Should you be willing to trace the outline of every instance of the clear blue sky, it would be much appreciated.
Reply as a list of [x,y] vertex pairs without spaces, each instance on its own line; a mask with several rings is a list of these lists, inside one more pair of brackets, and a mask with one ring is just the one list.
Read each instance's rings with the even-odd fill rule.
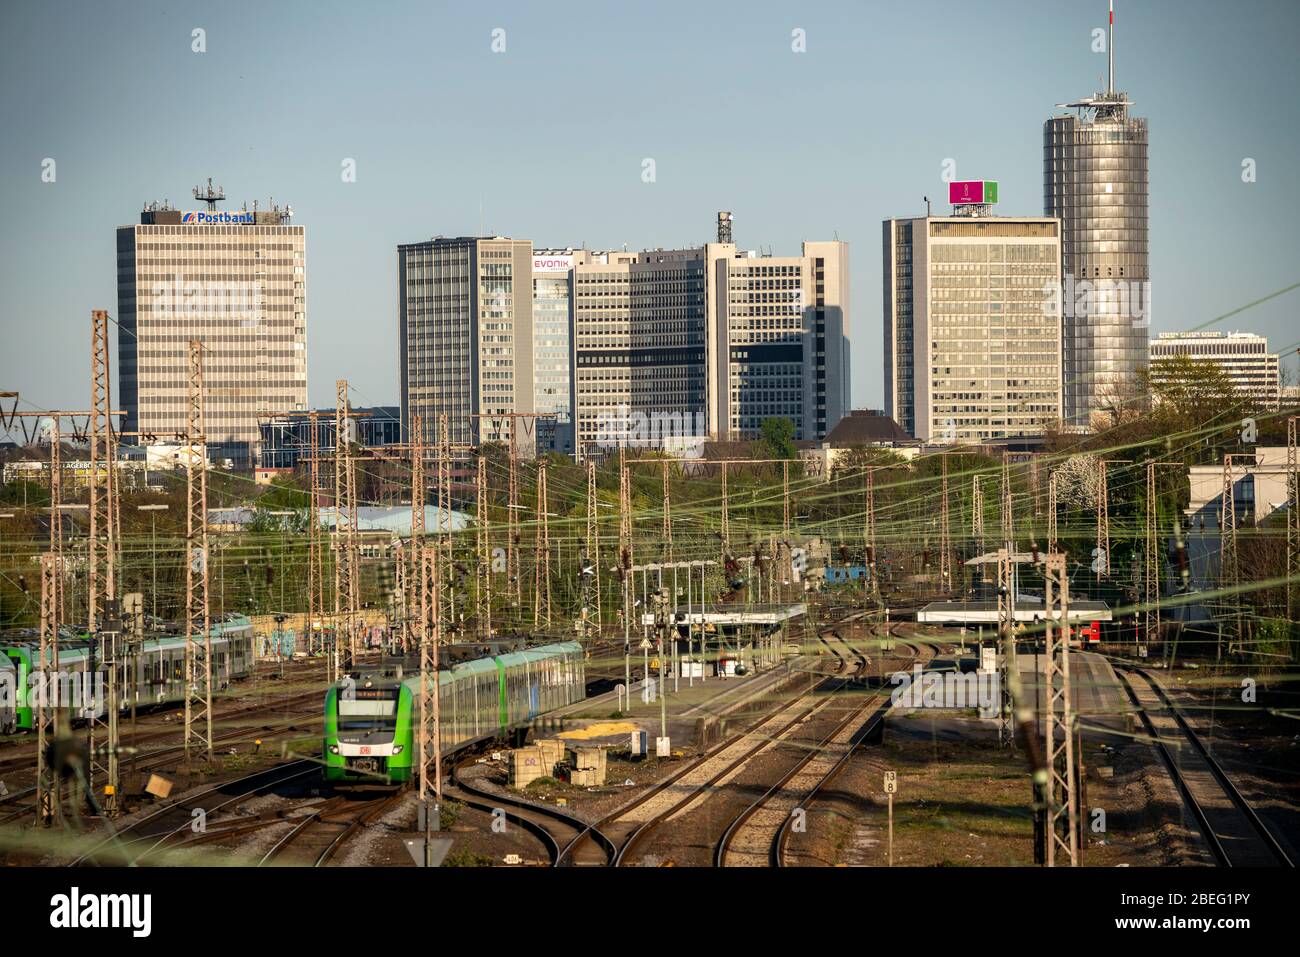
[[[85,407],[88,397],[89,310],[116,307],[114,226],[135,222],[142,202],[156,199],[193,209],[189,188],[211,175],[237,206],[257,198],[291,203],[306,229],[310,403],[332,406],[334,379],[348,377],[360,403],[396,403],[399,392],[395,245],[442,233],[500,232],[542,245],[680,246],[709,239],[717,209],[733,210],[737,244],[793,254],[801,240],[838,237],[851,243],[854,403],[882,404],[880,222],[885,216],[923,212],[922,195],[944,196],[940,164],[954,157],[959,177],[999,179],[1003,213],[1042,213],[1041,126],[1058,104],[1103,86],[1106,57],[1091,51],[1091,30],[1106,24],[1105,0],[900,0],[896,2],[622,3],[10,2],[0,11],[0,237],[0,389],[16,389],[39,407]],[[1151,238],[1154,331],[1191,327],[1300,279],[1296,224],[1300,201],[1300,4],[1292,0],[1120,0],[1116,28],[1117,82],[1151,124]],[[1265,333],[1278,349],[1300,341],[1299,289],[1220,325]],[[807,53],[791,52],[792,29],[806,30]],[[657,161],[657,183],[640,181],[645,157]],[[1257,161],[1257,182],[1240,180],[1245,156]],[[207,53],[191,52],[194,28],[206,30]],[[343,159],[356,159],[357,182],[339,178]],[[492,30],[505,29],[506,53],[491,52]],[[40,180],[45,157],[57,162],[57,182]]]

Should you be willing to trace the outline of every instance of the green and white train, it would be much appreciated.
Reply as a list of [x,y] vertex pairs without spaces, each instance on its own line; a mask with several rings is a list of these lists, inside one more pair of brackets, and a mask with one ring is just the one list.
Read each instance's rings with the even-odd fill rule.
[[[567,642],[463,662],[438,673],[442,752],[454,752],[472,743],[502,736],[544,713],[586,699],[584,652],[579,643]],[[343,781],[374,775],[386,776],[392,782],[410,781],[416,761],[415,744],[421,676],[362,671],[327,690],[325,701],[323,754],[326,780]]]
[[[185,637],[174,636],[142,640],[131,656],[117,665],[120,710],[164,706],[185,700]],[[57,691],[61,707],[70,709],[74,720],[103,715],[106,709],[107,679],[100,662],[91,662],[91,644],[86,638],[61,639],[57,667],[58,674]],[[213,690],[224,690],[231,682],[249,676],[254,668],[252,622],[246,617],[233,615],[211,626]],[[13,670],[14,726],[21,730],[33,730],[35,703],[32,680],[39,666],[40,642],[25,641],[0,644],[0,655]],[[0,731],[6,720],[0,709]],[[53,686],[48,700],[53,701]],[[87,678],[88,668],[94,672]]]

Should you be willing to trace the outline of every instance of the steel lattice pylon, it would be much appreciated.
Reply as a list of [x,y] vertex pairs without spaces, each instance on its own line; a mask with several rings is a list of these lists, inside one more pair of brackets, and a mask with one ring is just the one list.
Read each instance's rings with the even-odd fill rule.
[[538,464],[537,479],[537,523],[534,538],[534,628],[542,627],[549,628],[551,621],[551,580],[547,474],[547,462],[543,460]]
[[[585,464],[587,484],[585,554],[581,572],[583,589],[582,602],[587,621],[587,634],[599,637],[601,630],[601,600],[599,526],[596,469],[594,460],[588,458]],[[667,546],[671,551],[671,542]]]
[[36,810],[38,823],[45,826],[58,822],[61,816],[62,799],[59,774],[46,765],[46,754],[49,741],[49,726],[52,721],[54,734],[58,736],[62,729],[57,706],[46,712],[52,691],[52,680],[57,676],[60,578],[59,557],[51,551],[41,555],[40,636],[38,667],[40,685],[35,717],[37,740]]
[[783,499],[783,535],[788,544],[791,531],[790,496],[789,473],[789,461],[782,461]]
[[1046,839],[1046,866],[1057,866],[1059,854],[1064,854],[1070,866],[1079,866],[1079,815],[1076,772],[1074,712],[1071,697],[1069,655],[1069,582],[1065,555],[1057,553],[1045,555],[1044,572],[1045,593],[1044,612],[1046,704],[1044,718],[1045,763],[1048,777],[1045,793]]
[[490,640],[492,633],[491,615],[492,595],[492,564],[488,485],[488,469],[486,457],[481,455],[477,457],[476,480],[476,493],[477,576],[476,587],[477,609],[476,616],[481,639]]
[[874,469],[867,467],[864,477],[864,520],[863,533],[865,554],[864,562],[873,581],[876,577],[876,533],[874,507]]
[[997,594],[998,632],[1002,650],[1001,685],[1001,703],[998,719],[999,744],[1004,747],[1014,746],[1014,724],[1013,720],[1015,703],[1012,691],[1012,682],[1018,680],[1015,645],[1014,573],[1010,547],[1004,547],[997,552]]
[[1110,558],[1110,547],[1108,513],[1108,477],[1106,461],[1098,462],[1098,477],[1096,511],[1097,517],[1096,540],[1096,580],[1099,584],[1104,574],[1109,576]]
[[941,583],[945,589],[952,590],[953,584],[952,539],[951,541],[949,490],[947,453],[941,455],[942,468],[940,526],[940,571]]
[[319,439],[319,418],[313,411],[309,416],[309,448],[310,454],[309,475],[311,512],[308,524],[309,540],[308,573],[308,638],[309,652],[314,653],[320,649],[324,634],[325,595],[323,553],[320,530]]
[[187,762],[199,748],[209,761],[212,755],[211,644],[210,624],[207,501],[207,461],[204,398],[203,348],[199,339],[190,339],[188,347],[188,378],[186,482],[187,492],[186,531],[187,550],[186,579],[186,620],[187,626],[186,659],[185,751]]
[[625,447],[619,447],[620,500],[620,526],[619,545],[620,553],[619,560],[624,586],[624,611],[625,623],[630,620],[631,611],[630,602],[630,578],[633,561],[631,489],[630,475],[626,461]]
[[115,440],[111,416],[112,411],[108,338],[108,312],[95,309],[92,313],[92,399],[89,426],[89,512],[87,609],[93,645],[93,656],[108,674],[108,702],[101,715],[100,708],[93,709],[88,724],[90,759],[87,785],[93,790],[97,775],[106,777],[104,811],[110,817],[116,813],[119,786],[117,719],[117,684],[118,628],[106,628],[105,611],[116,604],[117,534],[118,508],[116,499]]
[[89,457],[90,461],[88,565],[89,573],[88,606],[89,621],[92,631],[97,631],[103,600],[115,597],[117,529],[116,524],[114,458],[114,439],[111,421],[109,366],[107,334],[108,312],[97,310],[92,313],[92,404],[89,427]]
[[1000,501],[1001,499],[1001,515],[1002,537],[1008,549],[1014,549],[1014,517],[1012,491],[1010,476],[1010,459],[1009,452],[1004,451],[1003,457]]
[[61,433],[60,418],[58,414],[53,414],[50,420],[50,513],[49,550],[55,557],[55,597],[56,609],[60,618],[64,618],[62,578],[64,569],[62,558],[63,541],[62,522],[62,490]]
[[455,566],[453,560],[451,461],[451,446],[449,434],[449,418],[445,413],[439,415],[439,439],[437,465],[438,505],[438,545],[441,550],[444,571],[441,588],[446,606],[444,620],[453,631],[456,627],[455,598],[453,572]]
[[[663,561],[670,564],[673,560],[673,550],[669,472],[670,464],[669,460],[665,457],[662,468],[663,504],[662,540],[663,554]],[[594,488],[595,474],[594,467],[589,470],[589,485],[591,497],[589,507],[589,522],[594,520]],[[787,487],[786,524],[788,530],[788,489]]]
[[[1287,422],[1287,567],[1286,607],[1288,620],[1295,622],[1297,614],[1295,596],[1300,587],[1300,474],[1297,470],[1297,417],[1291,416]],[[1291,656],[1295,657],[1294,648]]]
[[1053,470],[1049,473],[1048,482],[1048,502],[1047,531],[1047,551],[1050,553],[1058,551],[1058,520],[1057,516],[1058,498],[1057,470]]
[[1159,524],[1159,490],[1156,470],[1158,466],[1181,466],[1178,462],[1161,461],[1147,464],[1143,577],[1144,589],[1144,624],[1142,640],[1139,646],[1139,655],[1145,658],[1150,641],[1160,639],[1162,628],[1161,597],[1164,573],[1164,556],[1160,541]]
[[421,545],[419,549],[420,561],[419,589],[420,605],[419,625],[420,679],[421,692],[418,707],[418,785],[420,802],[427,802],[430,792],[434,793],[440,805],[442,796],[441,772],[440,709],[438,670],[439,648],[442,638],[442,623],[439,613],[442,572],[438,546]]
[[518,455],[516,430],[512,421],[509,445],[507,523],[507,588],[508,600],[513,605],[515,621],[520,620],[522,613],[522,596],[520,538],[518,519],[519,500],[518,489]]
[[1156,468],[1155,463],[1147,463],[1144,544],[1144,620],[1142,644],[1147,646],[1154,637],[1158,639],[1160,630],[1160,561],[1158,553],[1158,517]]
[[[411,466],[411,545],[410,554],[406,556],[408,564],[407,584],[418,582],[422,548],[426,532],[425,505],[426,483],[424,469],[425,461],[424,426],[422,414],[411,412],[409,426]],[[408,642],[414,637],[419,599],[417,589],[409,587],[405,591],[406,607],[403,612],[406,618],[404,641]]]
[[724,459],[721,463],[721,527],[722,564],[724,568],[730,551],[730,526],[729,505],[728,472],[727,463]]
[[351,450],[351,421],[347,380],[337,380],[335,418],[335,512],[334,535],[335,561],[335,635],[332,662],[334,680],[338,680],[340,670],[339,651],[341,632],[346,641],[346,657],[342,666],[342,671],[351,671],[355,659],[356,623],[358,612],[358,560],[356,536],[357,508],[355,489],[355,470]]
[[1229,642],[1228,653],[1233,654],[1244,641],[1243,630],[1244,626],[1240,602],[1240,569],[1237,534],[1235,483],[1232,471],[1232,461],[1235,456],[1253,459],[1254,455],[1238,456],[1228,453],[1223,458],[1220,521],[1220,589],[1227,589],[1230,606],[1236,623],[1233,639]]

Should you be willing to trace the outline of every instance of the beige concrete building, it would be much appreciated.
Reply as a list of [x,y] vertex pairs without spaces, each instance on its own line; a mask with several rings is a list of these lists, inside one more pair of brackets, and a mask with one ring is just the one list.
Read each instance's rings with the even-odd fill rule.
[[241,466],[249,463],[259,439],[257,412],[300,410],[307,406],[305,227],[289,225],[289,209],[184,212],[154,203],[142,212],[139,224],[117,228],[119,397],[127,416],[125,428],[168,439],[185,430],[188,386],[187,350],[190,338],[204,342],[205,405],[207,436],[215,455],[230,456]]
[[823,438],[849,410],[848,247],[844,242],[808,242],[798,257],[775,257],[731,252],[714,259],[716,311],[710,351],[716,364],[710,387],[710,429],[720,441],[756,435],[765,418],[786,417],[794,423],[796,440]]
[[1235,388],[1243,395],[1248,396],[1266,408],[1275,410],[1279,407],[1281,386],[1279,356],[1268,351],[1268,338],[1247,332],[1200,331],[1183,333],[1162,333],[1150,342],[1150,374],[1154,384],[1162,379],[1161,362],[1179,356],[1186,356],[1194,360],[1212,362],[1219,366]]
[[404,429],[408,429],[412,412],[423,416],[424,442],[437,442],[440,415],[447,414],[451,443],[510,442],[511,427],[518,421],[517,450],[525,455],[533,451],[535,431],[532,420],[511,420],[510,413],[533,414],[535,405],[533,346],[533,270],[531,241],[497,237],[440,238],[398,246],[398,292],[401,365],[401,404]]
[[886,220],[883,225],[883,250],[886,413],[915,438],[928,442],[969,443],[1037,435],[1062,418],[1062,348],[1060,220],[1050,217],[953,216]]
[[578,456],[627,444],[691,453],[699,450],[703,439],[732,440],[755,436],[766,417],[789,418],[798,440],[822,438],[850,408],[848,246],[840,242],[807,242],[797,257],[772,257],[739,250],[730,240],[727,218],[726,240],[684,249],[591,253],[573,271],[572,399]]
[[[1233,487],[1234,510],[1238,524],[1258,524],[1288,505],[1287,447],[1255,447],[1253,461],[1247,457],[1234,455],[1229,471]],[[1222,464],[1195,465],[1188,468],[1189,502],[1184,512],[1194,525],[1218,529],[1222,515],[1224,480],[1224,470]]]

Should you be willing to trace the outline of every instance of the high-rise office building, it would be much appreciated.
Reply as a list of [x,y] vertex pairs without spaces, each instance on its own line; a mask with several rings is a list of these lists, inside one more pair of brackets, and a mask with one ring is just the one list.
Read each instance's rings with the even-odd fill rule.
[[1064,323],[1065,416],[1070,425],[1085,427],[1100,423],[1109,409],[1132,399],[1136,372],[1146,364],[1150,306],[1148,236],[1148,128],[1146,119],[1131,116],[1128,95],[1114,90],[1113,13],[1107,47],[1109,64],[1106,90],[1087,99],[1059,105],[1076,112],[1052,117],[1044,123],[1044,215],[1061,218],[1064,273],[1067,286],[1080,294],[1066,296]]
[[1267,338],[1248,332],[1197,331],[1183,333],[1167,332],[1150,341],[1150,375],[1154,384],[1166,381],[1168,376],[1161,370],[1161,363],[1182,355],[1199,362],[1211,362],[1219,366],[1234,388],[1269,409],[1277,409],[1281,400],[1279,355],[1269,352]]
[[889,219],[883,225],[884,329],[886,412],[907,432],[922,441],[968,443],[1038,435],[1061,418],[1060,222],[1054,218],[965,216]]
[[513,413],[529,413],[520,427],[520,448],[602,455],[622,445],[686,450],[708,438],[741,438],[755,435],[769,416],[791,418],[797,438],[821,438],[849,408],[847,243],[805,242],[800,256],[779,258],[738,251],[729,240],[676,250],[610,251],[534,249],[529,241],[494,238],[434,239],[398,247],[403,417],[422,412],[426,441],[434,440],[438,413],[451,415],[453,443],[507,441]]
[[702,248],[682,250],[658,250],[635,253],[588,253],[585,263],[575,264],[572,277],[572,405],[578,456],[601,455],[623,444],[659,447],[677,440],[705,436],[706,302],[707,263]]
[[571,281],[574,264],[586,261],[586,251],[570,249],[534,250],[532,260],[534,376],[534,404],[537,415],[537,444],[539,449],[570,454],[574,453],[574,441],[571,402]]
[[434,444],[439,437],[439,415],[447,415],[451,443],[510,442],[511,429],[517,427],[516,449],[525,455],[533,451],[535,434],[532,421],[517,421],[511,413],[534,413],[535,397],[533,347],[533,270],[531,241],[498,237],[439,238],[398,246],[399,314],[402,417],[407,428],[413,412],[422,415],[424,442]]
[[206,211],[182,211],[155,202],[144,209],[137,224],[117,228],[119,390],[128,431],[152,434],[165,441],[185,431],[188,396],[188,340],[200,339],[204,348],[205,412],[208,444],[215,456],[234,458],[241,466],[250,464],[260,439],[258,413],[305,409],[307,400],[305,276],[305,228],[289,224],[290,209],[273,206],[268,210],[217,211],[214,204],[225,196],[208,191]]
[[715,263],[717,380],[722,387],[713,392],[709,430],[721,439],[756,435],[767,417],[789,418],[794,425],[796,440],[823,438],[849,410],[848,249],[846,242],[804,242],[801,257],[775,257],[744,254],[719,257]]
[[730,214],[719,214],[719,241],[685,249],[592,253],[573,270],[572,402],[578,455],[628,442],[658,447],[690,446],[706,438],[737,439],[755,436],[766,418],[790,418],[798,439],[822,438],[850,408],[848,246],[841,242],[806,242],[797,257],[771,257],[738,250],[730,238]]

